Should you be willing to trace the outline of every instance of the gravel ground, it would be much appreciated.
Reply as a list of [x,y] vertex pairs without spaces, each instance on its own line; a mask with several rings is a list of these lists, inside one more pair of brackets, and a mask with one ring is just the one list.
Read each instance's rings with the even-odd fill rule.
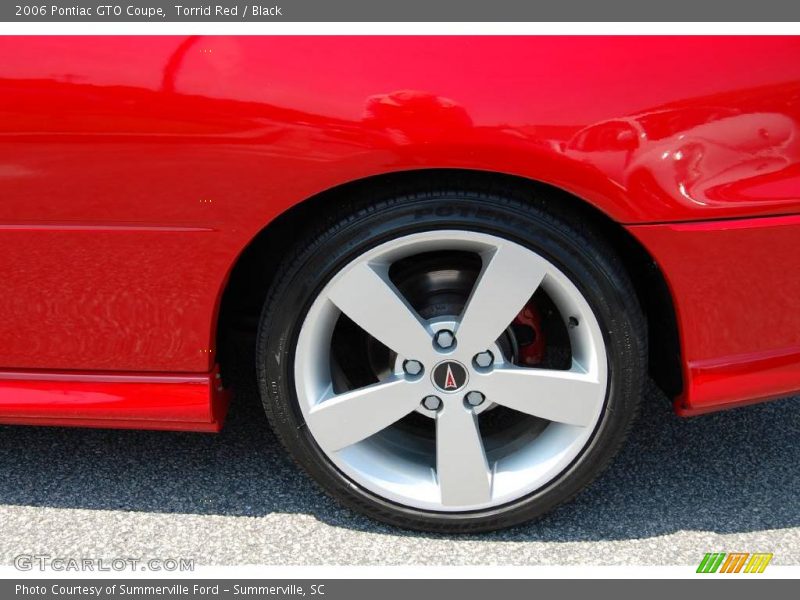
[[377,524],[338,506],[320,491],[288,460],[264,419],[253,388],[241,389],[223,432],[219,435],[0,426],[0,563],[9,564],[18,553],[38,553],[70,557],[194,558],[198,565],[223,564],[463,565],[604,564],[677,565],[696,564],[707,551],[774,551],[773,564],[800,564],[800,397],[688,420],[675,418],[666,399],[654,389],[649,392],[639,424],[617,461],[591,488],[538,523],[488,535],[456,537],[412,533]]

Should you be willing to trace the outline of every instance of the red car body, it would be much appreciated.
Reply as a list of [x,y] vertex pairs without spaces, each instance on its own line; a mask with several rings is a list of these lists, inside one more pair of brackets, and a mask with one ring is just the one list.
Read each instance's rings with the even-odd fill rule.
[[218,378],[216,339],[221,302],[237,259],[284,214],[338,186],[395,173],[436,169],[464,169],[509,175],[558,187],[596,209],[637,240],[660,269],[673,306],[681,375],[674,403],[680,414],[696,414],[800,391],[800,99],[800,38],[674,37],[0,37],[0,343],[0,423],[215,430],[223,423],[227,395]]

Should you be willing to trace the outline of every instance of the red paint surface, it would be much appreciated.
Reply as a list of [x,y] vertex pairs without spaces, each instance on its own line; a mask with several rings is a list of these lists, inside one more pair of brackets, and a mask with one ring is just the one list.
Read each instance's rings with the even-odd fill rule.
[[[208,373],[213,365],[217,305],[229,272],[242,248],[277,215],[314,194],[363,177],[407,169],[466,168],[514,174],[559,186],[585,199],[621,223],[634,224],[721,219],[800,213],[800,38],[674,37],[621,38],[425,37],[36,37],[0,37],[0,276],[0,368],[130,372]],[[753,330],[743,348],[738,334],[701,329],[682,340],[691,379],[703,373],[692,362],[787,351],[798,328],[781,335]],[[738,253],[698,247],[696,231],[647,244],[661,265],[674,265],[679,254],[699,272],[737,268],[743,246],[763,234],[742,228],[715,238]],[[702,300],[727,318],[766,323],[789,281],[787,273],[767,268],[759,294],[773,298],[765,304],[730,305],[738,292],[722,277]],[[685,265],[669,276],[680,314],[696,312]],[[723,384],[691,383],[685,401],[727,400]],[[700,252],[683,255],[684,244]]]
[[0,376],[0,424],[28,424],[200,431],[218,431],[221,427],[228,399],[227,394],[221,388],[215,372],[210,375],[160,375],[146,374],[3,372]]
[[800,294],[800,216],[779,217],[713,222],[637,226],[628,228],[656,257],[676,301],[686,385],[677,405],[686,415],[788,394],[800,389],[800,312],[796,309]]

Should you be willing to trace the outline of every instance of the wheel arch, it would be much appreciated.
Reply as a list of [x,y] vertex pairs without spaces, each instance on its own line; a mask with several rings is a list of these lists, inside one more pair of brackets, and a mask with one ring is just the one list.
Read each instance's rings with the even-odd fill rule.
[[427,168],[371,176],[341,184],[316,194],[294,205],[279,215],[263,228],[240,253],[232,267],[219,299],[216,332],[219,362],[224,375],[234,369],[232,362],[239,354],[233,349],[236,344],[252,344],[254,353],[254,339],[260,311],[285,249],[312,227],[331,217],[335,203],[346,199],[353,202],[366,202],[377,194],[407,195],[433,186],[444,188],[465,188],[498,192],[509,191],[526,201],[539,203],[563,216],[584,220],[594,232],[611,245],[630,276],[647,320],[649,337],[650,375],[670,399],[681,393],[683,386],[683,377],[678,326],[674,301],[664,276],[654,258],[640,242],[621,225],[588,201],[554,186],[519,176],[463,169],[433,169]]

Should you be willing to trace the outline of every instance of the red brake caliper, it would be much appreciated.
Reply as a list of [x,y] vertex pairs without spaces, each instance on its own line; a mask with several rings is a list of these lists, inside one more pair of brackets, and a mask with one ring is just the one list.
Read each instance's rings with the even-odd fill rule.
[[545,338],[542,329],[540,315],[532,300],[525,306],[515,318],[512,324],[518,346],[518,358],[520,366],[535,366],[543,361],[545,348]]

